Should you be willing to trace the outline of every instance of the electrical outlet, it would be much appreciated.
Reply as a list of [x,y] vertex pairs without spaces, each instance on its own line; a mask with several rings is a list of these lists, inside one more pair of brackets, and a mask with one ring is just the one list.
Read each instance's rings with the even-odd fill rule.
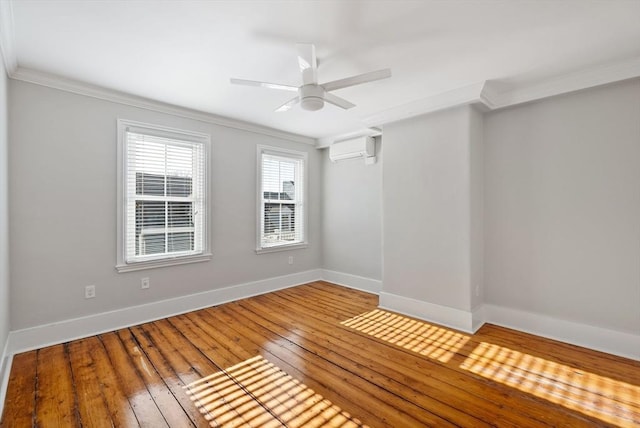
[[289,256],[288,259],[288,264],[291,265],[294,263],[294,258],[293,256]]
[[95,298],[96,294],[95,287],[95,285],[89,285],[85,287],[85,299]]
[[144,289],[148,289],[150,286],[150,281],[149,277],[145,277],[141,278],[141,288]]

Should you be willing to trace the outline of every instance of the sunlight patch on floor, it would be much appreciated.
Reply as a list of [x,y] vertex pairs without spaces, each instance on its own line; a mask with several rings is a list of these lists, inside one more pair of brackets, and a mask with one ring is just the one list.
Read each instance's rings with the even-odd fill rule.
[[640,386],[627,383],[596,374],[490,343],[481,342],[460,366],[463,369],[579,412],[618,426],[640,427]]
[[224,370],[186,385],[185,389],[207,420],[211,421],[211,426],[223,426],[284,427],[364,427],[362,423],[299,381],[291,377],[275,365],[259,355]]
[[375,309],[342,322],[341,324],[379,339],[444,363],[448,362],[469,340],[469,336],[465,334],[393,313],[378,309]]

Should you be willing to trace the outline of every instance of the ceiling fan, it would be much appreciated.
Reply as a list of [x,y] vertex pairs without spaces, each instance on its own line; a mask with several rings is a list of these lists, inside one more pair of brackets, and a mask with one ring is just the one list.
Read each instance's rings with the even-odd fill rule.
[[383,69],[325,83],[318,85],[317,60],[314,44],[297,44],[298,61],[303,83],[300,87],[257,81],[231,78],[230,83],[296,92],[299,94],[275,110],[277,112],[287,111],[299,103],[304,110],[314,111],[322,109],[325,102],[335,105],[346,110],[356,106],[354,104],[329,92],[336,90],[382,79],[389,78],[391,74],[391,69]]

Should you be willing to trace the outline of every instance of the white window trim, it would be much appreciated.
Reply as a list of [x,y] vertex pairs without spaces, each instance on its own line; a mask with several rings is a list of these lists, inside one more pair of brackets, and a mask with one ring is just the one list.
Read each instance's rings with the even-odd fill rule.
[[[256,162],[257,166],[256,189],[256,221],[256,253],[261,254],[301,249],[308,248],[308,215],[309,211],[308,206],[308,190],[309,186],[308,173],[308,152],[285,149],[277,147],[262,145],[257,145],[257,151]],[[304,235],[303,242],[292,244],[288,244],[266,247],[261,247],[262,207],[262,154],[270,154],[278,156],[285,156],[303,159],[303,177],[304,185],[303,192],[304,202],[303,225]]]
[[[211,207],[209,187],[210,179],[210,163],[211,149],[210,136],[206,134],[122,119],[117,119],[117,211],[116,270],[120,273],[169,266],[208,261],[212,259],[210,237],[210,215]],[[127,196],[124,187],[126,181],[127,163],[125,148],[126,134],[128,129],[146,134],[175,139],[203,143],[205,147],[205,181],[204,185],[205,203],[205,218],[203,224],[204,249],[201,254],[167,257],[127,263],[125,259],[126,243],[125,234],[126,216],[125,209]]]

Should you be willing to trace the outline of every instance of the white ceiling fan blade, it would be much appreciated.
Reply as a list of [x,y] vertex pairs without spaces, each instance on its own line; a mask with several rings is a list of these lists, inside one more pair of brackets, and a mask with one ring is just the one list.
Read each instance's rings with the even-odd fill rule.
[[387,78],[391,77],[391,69],[383,69],[358,75],[350,77],[329,82],[321,85],[327,91],[331,91],[370,82]]
[[352,103],[342,98],[335,95],[329,93],[325,93],[324,98],[325,101],[332,104],[337,106],[346,110],[355,107],[355,104]]
[[317,84],[317,60],[316,56],[315,45],[299,43],[295,46],[297,47],[299,68],[302,74],[303,82],[304,85],[311,84]]
[[286,85],[257,81],[231,78],[230,81],[233,85],[234,84],[249,86],[263,87],[271,89],[285,90],[290,91],[297,91],[298,89],[297,87]]
[[300,98],[299,97],[295,97],[284,104],[275,110],[277,112],[284,112],[290,110],[292,107],[300,102]]

